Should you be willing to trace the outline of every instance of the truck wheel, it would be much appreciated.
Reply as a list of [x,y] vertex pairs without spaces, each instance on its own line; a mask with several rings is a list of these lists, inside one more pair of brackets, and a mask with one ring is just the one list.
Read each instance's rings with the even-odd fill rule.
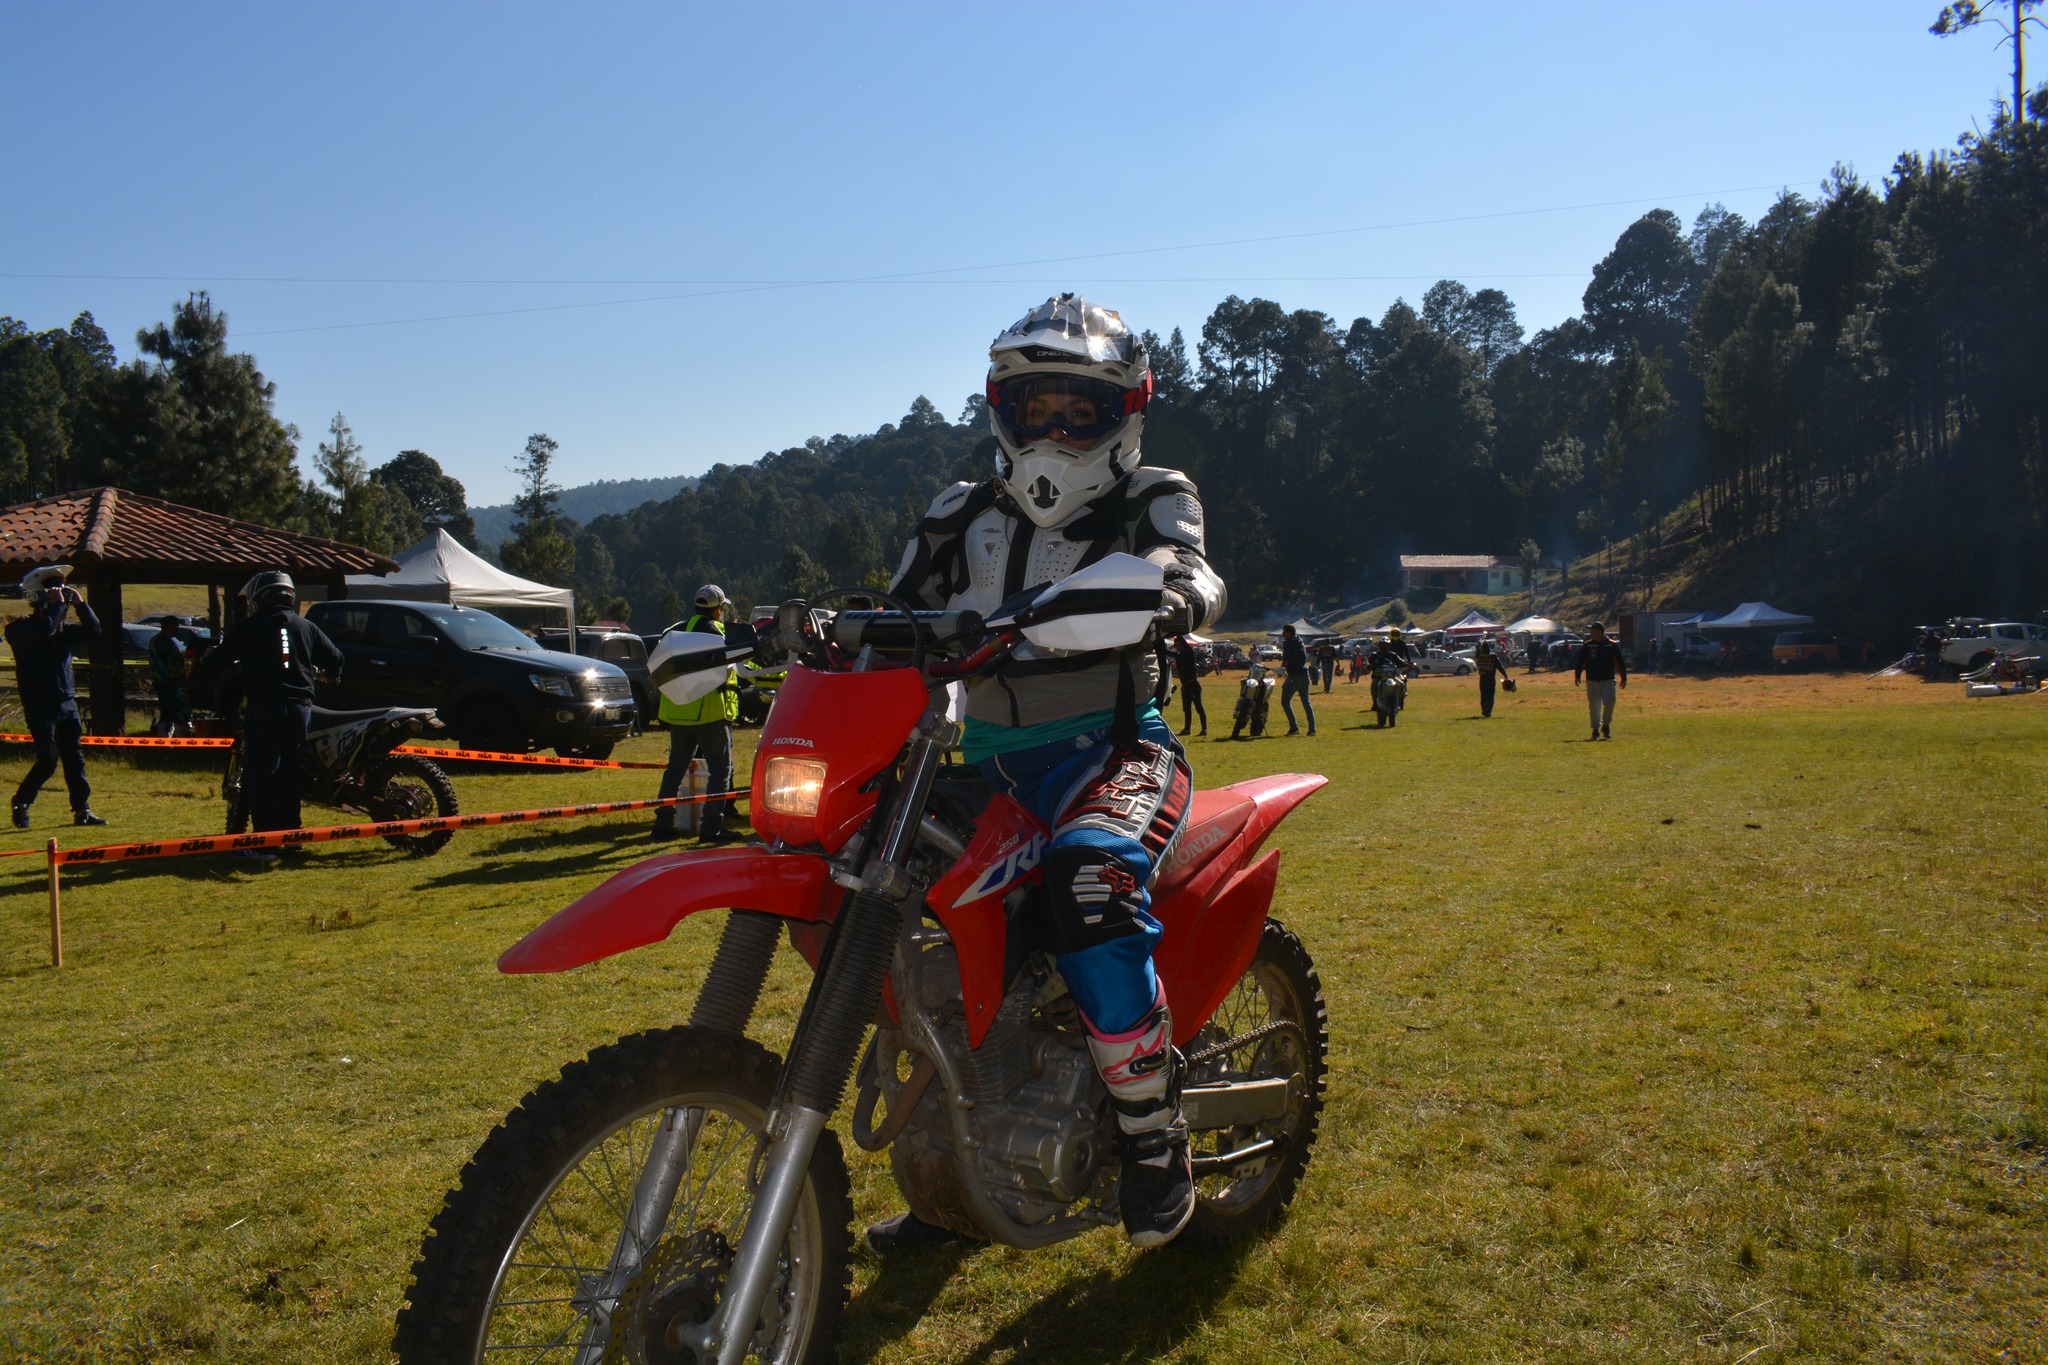
[[479,701],[466,709],[458,729],[459,743],[465,749],[496,752],[527,753],[529,741],[514,709],[502,701]]
[[1988,666],[1995,660],[1994,651],[1986,650],[1978,653],[1971,658],[1966,667],[1965,671],[1976,671]]

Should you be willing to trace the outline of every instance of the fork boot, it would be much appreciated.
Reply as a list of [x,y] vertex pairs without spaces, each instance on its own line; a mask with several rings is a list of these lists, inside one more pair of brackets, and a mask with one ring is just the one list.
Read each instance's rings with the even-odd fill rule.
[[1195,1204],[1188,1132],[1180,1107],[1182,1057],[1171,1045],[1172,1028],[1162,986],[1156,988],[1155,1004],[1133,1028],[1117,1034],[1101,1034],[1085,1017],[1090,1053],[1107,1088],[1118,1125],[1121,1168],[1119,1205],[1130,1243],[1142,1250],[1172,1241],[1190,1220]]

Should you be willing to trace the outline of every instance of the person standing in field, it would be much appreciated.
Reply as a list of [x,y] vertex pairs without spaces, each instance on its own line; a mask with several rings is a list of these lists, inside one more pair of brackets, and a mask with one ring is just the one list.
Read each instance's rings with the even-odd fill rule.
[[[256,573],[241,590],[250,612],[201,663],[208,679],[235,669],[244,703],[242,778],[253,832],[267,832],[302,828],[302,756],[306,746],[318,674],[339,676],[345,661],[341,650],[320,629],[298,613],[294,580],[281,569]],[[244,849],[241,857],[268,862],[277,856],[267,850]],[[287,852],[303,854],[303,844]]]
[[1474,667],[1478,680],[1482,718],[1490,718],[1494,708],[1497,684],[1505,671],[1505,663],[1490,637],[1482,637],[1474,647]]
[[1299,639],[1294,626],[1290,624],[1283,627],[1281,644],[1283,680],[1281,704],[1289,724],[1288,735],[1301,733],[1291,705],[1292,696],[1300,695],[1307,723],[1307,734],[1312,738],[1316,733],[1316,722],[1310,698],[1311,682],[1306,648]]
[[[656,708],[659,719],[669,728],[670,747],[668,761],[658,788],[659,799],[678,796],[693,758],[705,758],[709,792],[730,791],[733,771],[733,729],[739,713],[738,671],[728,666],[726,681],[710,694],[692,703],[676,703],[663,693]],[[695,613],[671,630],[697,633],[726,634],[724,616],[730,600],[719,585],[705,583],[694,596]],[[716,801],[705,804],[699,826],[699,842],[718,843],[733,839],[723,828],[732,802]],[[676,807],[662,807],[656,814],[651,838],[660,841],[682,838]]]
[[1583,678],[1587,693],[1592,740],[1611,739],[1611,722],[1617,699],[1617,686],[1624,689],[1627,684],[1627,663],[1620,646],[1605,635],[1604,623],[1595,620],[1589,628],[1589,637],[1578,650],[1574,664],[1574,685],[1578,686]]
[[1206,737],[1207,725],[1200,681],[1200,659],[1196,646],[1184,635],[1177,639],[1174,650],[1174,671],[1177,684],[1180,689],[1183,709],[1183,726],[1179,734],[1186,737],[1189,733],[1195,717],[1200,719],[1200,736]]

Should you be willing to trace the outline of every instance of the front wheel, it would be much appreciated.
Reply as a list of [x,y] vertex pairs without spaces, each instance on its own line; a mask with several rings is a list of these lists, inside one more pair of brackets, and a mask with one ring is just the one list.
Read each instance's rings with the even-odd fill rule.
[[1198,1177],[1196,1212],[1175,1245],[1212,1251],[1230,1246],[1275,1221],[1290,1202],[1311,1157],[1326,1085],[1329,1020],[1319,977],[1301,940],[1276,921],[1268,920],[1253,960],[1212,1018],[1188,1045],[1188,1084],[1284,1079],[1290,1082],[1287,1110],[1280,1118],[1234,1128],[1193,1133],[1191,1153],[1199,1161],[1273,1142],[1263,1155]]
[[[598,1049],[531,1093],[485,1141],[430,1226],[398,1319],[394,1350],[401,1365],[557,1360],[677,1361],[692,1359],[677,1334],[706,1320],[719,1301],[752,1205],[752,1168],[781,1063],[758,1044],[725,1034],[684,1027],[636,1034]],[[851,1208],[847,1173],[835,1134],[822,1134],[753,1339],[751,1357],[778,1365],[815,1365],[833,1358],[849,1290]],[[658,1139],[675,1149],[669,1196],[643,1231],[627,1227],[627,1210],[648,1207],[657,1167],[647,1158]]]
[[[451,781],[437,764],[420,755],[392,754],[373,773],[367,786],[367,807],[374,821],[381,822],[455,816],[458,812],[457,797]],[[388,842],[410,856],[421,857],[437,852],[452,839],[453,830],[439,830],[385,836]]]

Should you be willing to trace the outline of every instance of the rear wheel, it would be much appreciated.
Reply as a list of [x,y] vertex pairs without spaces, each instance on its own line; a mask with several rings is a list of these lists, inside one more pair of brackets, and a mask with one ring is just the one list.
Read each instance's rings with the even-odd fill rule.
[[[781,1064],[757,1043],[687,1026],[632,1035],[592,1053],[531,1093],[487,1139],[430,1226],[398,1319],[394,1349],[401,1364],[599,1359],[638,1362],[696,1360],[675,1334],[706,1319],[718,1303],[752,1204],[751,1167]],[[836,1136],[827,1130],[816,1149],[753,1341],[751,1357],[781,1365],[808,1365],[833,1359],[849,1288],[851,1208],[846,1171]],[[624,1226],[653,1142],[679,1125],[690,1139],[666,1220],[644,1238]]]
[[[434,762],[419,755],[393,754],[374,771],[367,786],[369,814],[379,822],[455,816],[458,812],[457,796],[449,778]],[[438,851],[452,838],[453,830],[439,830],[408,834],[386,835],[387,842],[411,856],[422,857]]]
[[1290,1081],[1287,1112],[1277,1119],[1231,1129],[1192,1133],[1191,1152],[1197,1160],[1243,1150],[1272,1139],[1278,1145],[1267,1154],[1198,1178],[1196,1212],[1175,1245],[1201,1250],[1223,1249],[1275,1221],[1291,1200],[1312,1154],[1325,1087],[1328,1044],[1327,1009],[1317,971],[1300,940],[1276,921],[1267,921],[1252,962],[1216,1013],[1187,1047],[1189,1085],[1281,1079]]

